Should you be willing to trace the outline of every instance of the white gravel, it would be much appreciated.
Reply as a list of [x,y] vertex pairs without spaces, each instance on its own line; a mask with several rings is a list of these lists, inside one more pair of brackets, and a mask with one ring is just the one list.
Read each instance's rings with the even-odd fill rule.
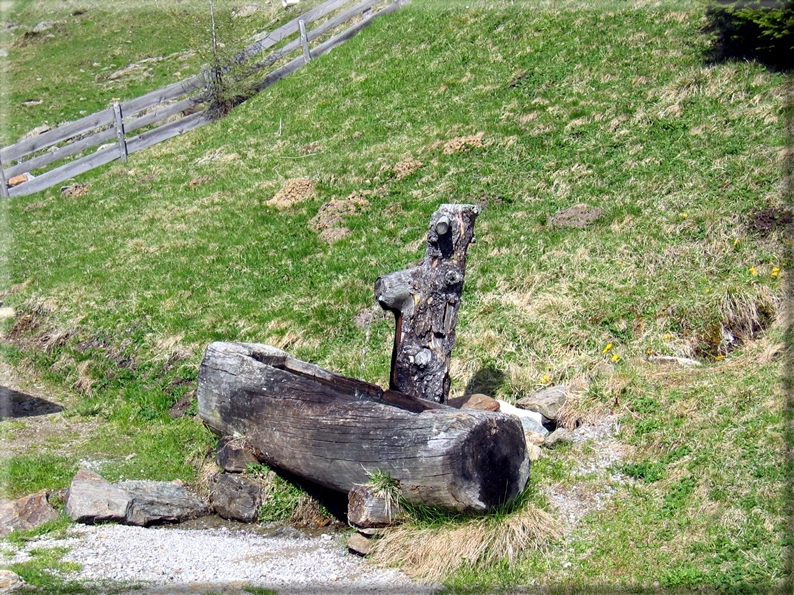
[[153,594],[250,594],[244,587],[270,588],[278,593],[350,593],[354,594],[397,593],[433,593],[435,587],[412,582],[399,571],[378,568],[346,550],[346,535],[294,536],[268,536],[249,530],[224,527],[198,530],[163,527],[145,528],[118,525],[76,526],[70,528],[64,539],[40,538],[18,551],[11,562],[28,559],[30,549],[64,547],[70,548],[61,561],[79,563],[83,568],[67,578],[95,585],[97,593],[118,588],[120,584],[130,586],[122,593]]

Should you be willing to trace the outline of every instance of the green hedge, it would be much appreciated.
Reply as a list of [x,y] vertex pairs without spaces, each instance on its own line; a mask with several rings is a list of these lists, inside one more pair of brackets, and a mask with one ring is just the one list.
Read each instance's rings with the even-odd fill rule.
[[794,0],[718,0],[709,5],[706,12],[707,22],[705,31],[714,35],[709,57],[717,62],[729,59],[752,59],[757,60],[775,69],[790,70],[794,67]]

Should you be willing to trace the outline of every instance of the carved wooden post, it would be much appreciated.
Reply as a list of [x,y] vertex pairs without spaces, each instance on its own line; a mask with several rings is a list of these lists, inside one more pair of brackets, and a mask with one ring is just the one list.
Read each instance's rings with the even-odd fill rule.
[[426,255],[423,262],[416,267],[391,273],[378,278],[375,285],[375,296],[381,307],[395,313],[396,325],[391,367],[390,388],[417,397],[441,403],[446,401],[450,386],[449,361],[455,338],[455,329],[463,286],[467,248],[474,239],[474,222],[481,209],[475,205],[442,204],[432,216],[428,233]]

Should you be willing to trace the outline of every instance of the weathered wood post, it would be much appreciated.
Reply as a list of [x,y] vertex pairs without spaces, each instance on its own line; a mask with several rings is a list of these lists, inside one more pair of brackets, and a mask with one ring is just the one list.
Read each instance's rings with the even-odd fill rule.
[[123,163],[127,163],[128,153],[125,138],[125,134],[123,122],[123,116],[121,111],[121,107],[118,101],[114,100],[113,104],[115,124],[120,159]]
[[8,198],[9,194],[6,177],[5,178],[4,167],[1,159],[0,162],[0,197],[4,198]]
[[474,239],[474,222],[481,210],[477,205],[442,204],[431,218],[425,258],[421,264],[412,268],[391,273],[378,278],[375,284],[375,296],[381,307],[394,313],[396,321],[390,380],[390,388],[413,396],[441,403],[446,402],[450,385],[449,368],[450,356],[455,340],[455,330],[465,274],[466,254],[469,245]]

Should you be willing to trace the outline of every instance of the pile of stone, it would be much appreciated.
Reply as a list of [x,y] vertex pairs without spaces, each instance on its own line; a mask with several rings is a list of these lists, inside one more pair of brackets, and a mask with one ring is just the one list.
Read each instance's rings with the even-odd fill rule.
[[489,411],[497,411],[513,415],[520,419],[526,439],[528,455],[532,462],[541,458],[541,447],[551,448],[560,443],[573,441],[572,431],[557,425],[560,413],[568,402],[568,392],[565,386],[551,386],[519,400],[513,405],[480,393],[448,400],[448,404],[459,409],[475,409]]

